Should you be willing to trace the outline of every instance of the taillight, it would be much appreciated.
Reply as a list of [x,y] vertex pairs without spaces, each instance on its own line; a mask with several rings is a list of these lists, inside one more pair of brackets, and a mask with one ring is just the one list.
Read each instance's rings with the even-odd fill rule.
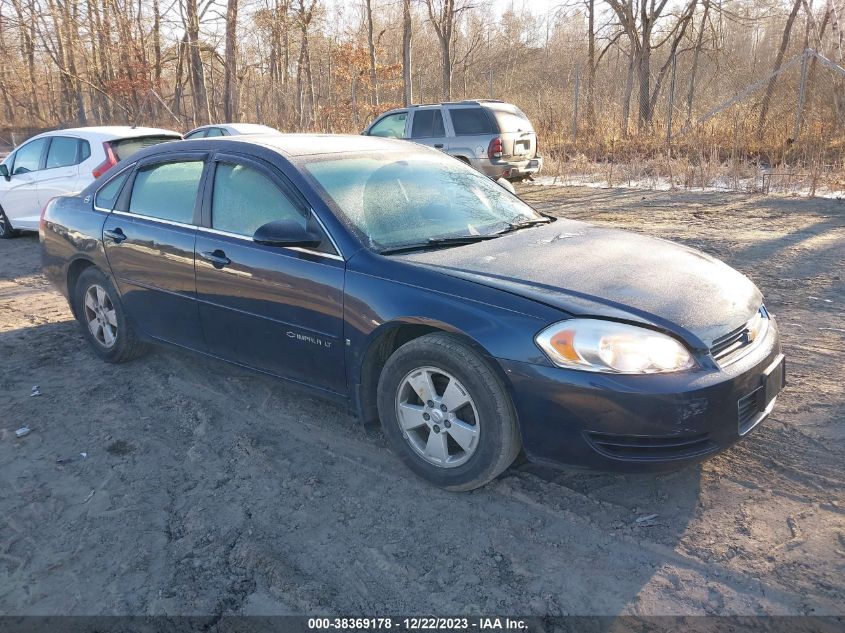
[[501,158],[503,154],[503,147],[501,138],[496,137],[490,141],[487,152],[488,158],[492,159],[495,158]]
[[113,151],[110,143],[104,141],[103,146],[106,156],[106,160],[92,170],[93,178],[98,178],[119,162]]

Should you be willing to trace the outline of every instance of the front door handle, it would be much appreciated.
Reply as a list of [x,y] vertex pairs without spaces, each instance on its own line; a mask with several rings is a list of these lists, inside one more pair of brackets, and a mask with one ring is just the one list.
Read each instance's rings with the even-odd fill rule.
[[119,244],[128,238],[119,227],[112,230],[104,230],[104,236],[109,238],[116,243]]
[[230,264],[231,261],[222,250],[218,249],[212,252],[210,251],[204,251],[200,253],[200,257],[205,260],[210,262],[215,268],[220,269]]
[[434,148],[439,149],[443,149],[444,145],[442,143],[440,144],[434,144]]

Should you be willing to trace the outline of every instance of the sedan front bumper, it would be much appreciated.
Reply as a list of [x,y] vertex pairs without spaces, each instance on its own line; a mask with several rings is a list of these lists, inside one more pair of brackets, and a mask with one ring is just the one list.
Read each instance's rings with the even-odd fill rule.
[[697,462],[737,442],[771,412],[785,375],[777,329],[773,321],[766,338],[751,354],[724,368],[713,367],[675,373],[644,375],[620,375],[596,373],[503,360],[499,361],[509,380],[520,425],[525,453],[529,459],[540,463],[606,470],[657,470]]

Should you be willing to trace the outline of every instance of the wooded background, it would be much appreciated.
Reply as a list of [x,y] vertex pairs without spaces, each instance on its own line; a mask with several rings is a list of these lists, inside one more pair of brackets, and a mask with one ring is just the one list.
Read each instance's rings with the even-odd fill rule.
[[692,165],[707,161],[841,171],[845,146],[845,87],[842,22],[845,0],[572,0],[559,3],[504,3],[479,0],[67,0],[0,0],[0,129],[126,123],[155,125],[183,131],[208,122],[239,121],[261,122],[286,131],[358,132],[378,113],[401,104],[488,97],[513,102],[525,111],[538,130],[541,151],[559,162],[616,160],[619,156],[684,157]]

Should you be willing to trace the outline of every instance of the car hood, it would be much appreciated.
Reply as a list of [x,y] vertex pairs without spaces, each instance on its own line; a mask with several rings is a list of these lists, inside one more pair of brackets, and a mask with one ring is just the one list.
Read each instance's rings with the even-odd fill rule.
[[678,333],[693,345],[710,347],[714,340],[738,328],[751,319],[762,303],[761,293],[748,278],[715,258],[683,245],[627,231],[592,225],[577,221],[560,219],[547,225],[515,231],[499,238],[458,247],[409,253],[399,256],[402,260],[529,298],[577,316],[595,316],[641,322]]

